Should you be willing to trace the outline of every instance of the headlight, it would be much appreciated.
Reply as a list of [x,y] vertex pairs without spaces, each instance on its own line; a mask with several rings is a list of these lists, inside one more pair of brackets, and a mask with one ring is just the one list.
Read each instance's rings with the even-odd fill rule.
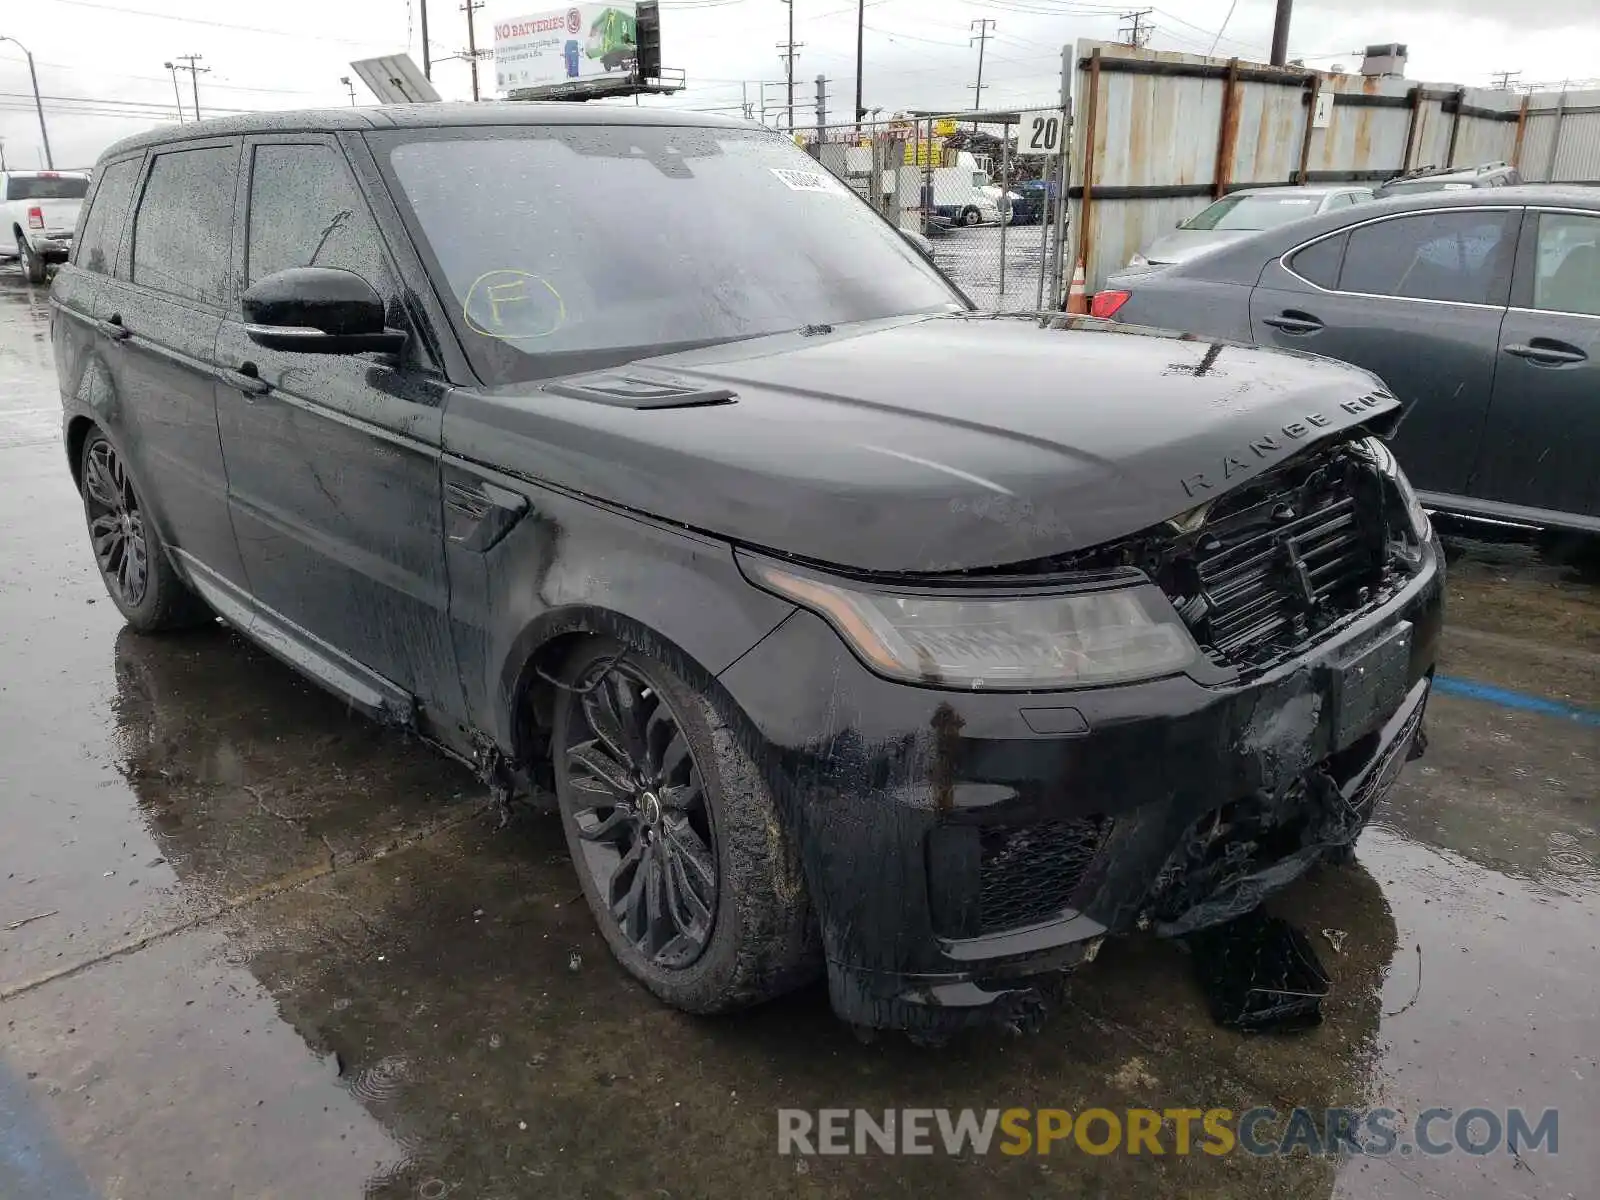
[[1396,464],[1393,477],[1397,488],[1405,504],[1407,513],[1413,530],[1420,541],[1427,542],[1431,536],[1431,523],[1428,516],[1407,477]]
[[1139,252],[1135,252],[1130,259],[1127,265],[1131,267],[1141,267],[1150,265],[1146,256]]
[[1426,543],[1431,537],[1431,522],[1413,488],[1392,452],[1383,442],[1376,438],[1370,437],[1365,440],[1365,447],[1375,460],[1381,472],[1392,481],[1405,507],[1412,530],[1419,542]]
[[1148,584],[1014,597],[895,593],[742,557],[740,563],[755,583],[823,616],[870,669],[881,675],[906,682],[993,691],[1051,689],[1125,682],[1178,673],[1197,659],[1197,646],[1158,588]]

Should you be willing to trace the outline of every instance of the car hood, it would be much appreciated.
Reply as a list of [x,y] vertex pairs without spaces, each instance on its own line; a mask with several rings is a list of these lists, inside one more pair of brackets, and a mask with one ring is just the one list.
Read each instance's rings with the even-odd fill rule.
[[1157,239],[1144,252],[1146,259],[1153,264],[1172,264],[1185,262],[1219,246],[1239,240],[1259,231],[1249,230],[1196,230],[1178,229]]
[[[1185,512],[1279,463],[1308,444],[1398,408],[1371,374],[1333,361],[1078,318],[1036,319],[955,315],[872,324],[809,336],[786,334],[652,359],[599,375],[452,393],[444,416],[447,453],[736,542],[862,572],[935,573],[1012,564],[1097,546]],[[615,394],[644,386],[687,391],[684,407],[632,407]]]

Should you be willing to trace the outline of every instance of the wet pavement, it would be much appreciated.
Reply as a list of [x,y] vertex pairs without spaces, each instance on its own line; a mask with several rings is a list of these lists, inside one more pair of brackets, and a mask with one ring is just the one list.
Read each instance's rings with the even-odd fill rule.
[[[0,1145],[0,1198],[34,1200],[218,1197],[874,1196],[1571,1197],[1592,1195],[1600,1154],[1588,1134],[1600,1121],[1600,585],[1521,546],[1466,545],[1452,572],[1444,670],[1452,683],[1430,705],[1431,748],[1386,802],[1352,866],[1320,868],[1272,905],[1312,936],[1334,984],[1322,1027],[1293,1037],[1245,1037],[1214,1026],[1180,948],[1149,939],[1113,944],[1070,984],[1038,1036],[972,1035],[936,1051],[888,1037],[866,1046],[835,1021],[819,988],[735,1019],[697,1020],[663,1008],[613,966],[584,906],[555,819],[528,811],[503,830],[477,781],[424,747],[370,725],[223,629],[153,640],[126,633],[98,581],[61,451],[43,295],[0,267]],[[1059,1145],[1051,1156],[784,1157],[777,1154],[777,1108],[1256,1107],[1386,1105],[1413,1117],[1429,1107],[1560,1109],[1561,1152],[1350,1159],[1089,1155]]]

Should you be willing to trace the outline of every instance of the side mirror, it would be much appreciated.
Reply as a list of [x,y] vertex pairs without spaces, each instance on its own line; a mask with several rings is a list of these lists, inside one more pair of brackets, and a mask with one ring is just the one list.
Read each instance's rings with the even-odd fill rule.
[[289,268],[260,280],[243,294],[242,305],[247,334],[254,343],[272,349],[321,354],[350,354],[371,351],[397,353],[403,350],[408,340],[405,331],[386,328],[384,303],[368,281],[349,271],[320,267]]

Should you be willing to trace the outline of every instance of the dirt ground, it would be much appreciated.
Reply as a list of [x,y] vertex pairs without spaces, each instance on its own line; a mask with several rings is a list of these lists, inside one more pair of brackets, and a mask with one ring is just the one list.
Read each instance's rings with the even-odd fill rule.
[[[62,454],[45,296],[0,273],[0,1197],[10,1200],[628,1196],[1525,1197],[1591,1196],[1600,1154],[1588,1136],[1600,1119],[1600,587],[1523,545],[1457,544],[1441,684],[1430,707],[1430,753],[1409,767],[1349,866],[1320,868],[1274,903],[1313,938],[1335,985],[1322,1027],[1298,1036],[1243,1037],[1215,1026],[1180,948],[1151,939],[1114,943],[1070,982],[1041,1034],[976,1034],[934,1051],[889,1036],[864,1045],[834,1019],[820,988],[735,1019],[697,1020],[663,1008],[612,964],[584,906],[554,818],[527,812],[502,829],[479,784],[460,768],[359,718],[221,628],[178,638],[144,639],[125,632],[97,577]],[[1296,1107],[1559,1109],[1560,1153],[1334,1158],[1107,1154],[810,1157],[778,1154],[778,1108]]]

